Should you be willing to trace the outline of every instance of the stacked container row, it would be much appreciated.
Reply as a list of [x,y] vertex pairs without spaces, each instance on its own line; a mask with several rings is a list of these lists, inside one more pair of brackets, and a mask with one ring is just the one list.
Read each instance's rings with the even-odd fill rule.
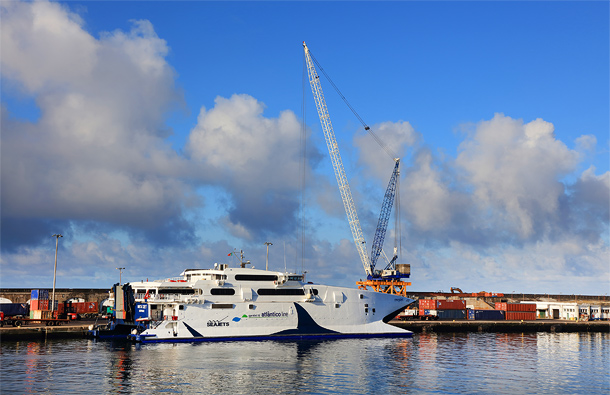
[[419,307],[420,311],[423,310],[436,310],[437,306],[437,300],[429,299],[420,299],[419,302]]
[[451,320],[460,319],[466,319],[466,310],[437,310],[437,315],[438,319],[453,319]]
[[68,313],[76,313],[81,315],[85,314],[96,313],[98,312],[98,302],[65,302],[59,304],[58,310],[59,314]]
[[505,320],[505,311],[499,310],[493,310],[473,309],[469,309],[468,312],[468,319],[471,320],[491,320],[489,321]]
[[501,310],[505,312],[506,320],[536,320],[536,305],[531,303],[495,303],[496,310]]
[[36,289],[31,291],[31,300],[48,300],[49,298],[49,290],[47,289]]
[[48,316],[50,307],[49,296],[49,289],[35,289],[31,291],[30,310],[29,315],[31,319],[42,319],[49,318]]
[[536,312],[536,305],[532,303],[495,303],[495,309],[498,310],[518,312]]
[[465,310],[466,308],[466,301],[464,300],[437,300],[437,309],[440,310]]

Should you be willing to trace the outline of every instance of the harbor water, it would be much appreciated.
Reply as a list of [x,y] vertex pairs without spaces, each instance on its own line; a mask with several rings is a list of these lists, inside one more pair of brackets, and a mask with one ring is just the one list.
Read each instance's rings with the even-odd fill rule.
[[503,394],[526,393],[547,394],[610,393],[610,333],[543,333],[521,334],[478,333],[442,334],[415,334],[412,339],[353,339],[318,341],[288,341],[234,342],[138,345],[121,342],[108,342],[83,339],[39,342],[2,342],[0,394],[64,394],[69,393],[142,394],[165,393],[192,394],[364,394],[377,393],[400,394]]

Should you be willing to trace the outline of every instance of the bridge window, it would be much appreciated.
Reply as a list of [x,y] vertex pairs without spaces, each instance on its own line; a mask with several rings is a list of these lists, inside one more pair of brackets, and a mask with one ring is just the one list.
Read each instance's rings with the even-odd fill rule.
[[234,278],[238,281],[277,281],[278,279],[277,275],[256,275],[240,274],[236,274]]
[[300,288],[298,289],[285,289],[279,288],[281,289],[258,289],[257,292],[260,296],[284,296],[288,295],[293,296],[303,296],[305,295],[304,290]]
[[211,294],[214,295],[235,295],[235,290],[231,288],[212,288],[211,290]]

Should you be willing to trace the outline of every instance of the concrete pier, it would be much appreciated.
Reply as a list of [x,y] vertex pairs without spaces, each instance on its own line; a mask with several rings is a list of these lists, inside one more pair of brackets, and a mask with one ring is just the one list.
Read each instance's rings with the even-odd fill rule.
[[610,333],[610,321],[580,321],[558,320],[511,321],[488,321],[468,320],[442,321],[406,321],[392,320],[390,324],[409,330],[415,333],[425,333],[434,332],[438,333],[447,332],[486,332],[509,333],[558,332],[601,332]]
[[0,328],[0,342],[9,341],[43,341],[49,339],[83,338],[87,332],[89,325],[95,324],[95,321],[79,321],[77,322],[64,324],[56,326],[48,326],[41,324],[30,324],[25,326],[17,327],[7,326]]
[[[440,333],[463,332],[482,333],[486,332],[495,333],[524,333],[547,332],[553,333],[568,332],[595,332],[610,333],[610,321],[590,321],[586,322],[555,320],[513,321],[468,321],[464,320],[448,321],[403,321],[393,320],[389,324],[418,333]],[[81,321],[57,326],[45,326],[40,324],[18,327],[0,327],[0,342],[7,341],[43,341],[51,339],[83,338],[87,332],[89,325],[94,324],[94,321]]]

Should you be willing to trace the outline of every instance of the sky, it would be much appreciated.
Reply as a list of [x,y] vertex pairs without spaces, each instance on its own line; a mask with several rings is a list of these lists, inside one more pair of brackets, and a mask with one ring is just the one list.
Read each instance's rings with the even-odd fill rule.
[[[121,2],[30,2],[4,1],[0,3],[1,139],[1,230],[0,287],[52,288],[57,233],[64,235],[58,241],[57,288],[108,288],[118,281],[121,266],[123,281],[142,281],[178,276],[185,268],[209,268],[216,262],[237,265],[231,252],[242,250],[255,268],[264,268],[268,241],[270,270],[306,271],[309,282],[351,287],[365,276],[349,227],[304,68],[303,41],[358,114],[391,151],[401,158],[399,227],[390,222],[384,250],[390,257],[396,240],[401,262],[411,264],[412,291],[446,291],[455,286],[467,292],[606,294],[610,291],[609,2]],[[386,187],[395,163],[371,137],[324,76],[320,79],[362,227],[370,249]]]

